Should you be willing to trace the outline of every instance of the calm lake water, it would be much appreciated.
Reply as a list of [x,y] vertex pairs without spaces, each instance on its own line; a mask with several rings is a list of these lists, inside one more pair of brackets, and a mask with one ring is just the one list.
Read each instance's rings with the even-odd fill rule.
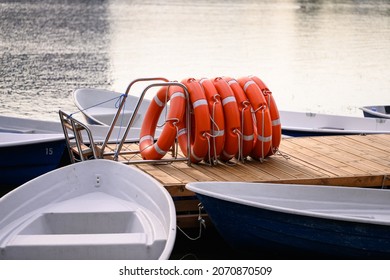
[[363,115],[357,107],[370,104],[390,104],[390,0],[341,0],[337,1],[291,0],[278,1],[270,0],[244,0],[238,1],[206,0],[132,1],[128,0],[12,1],[0,0],[0,114],[25,116],[42,119],[58,119],[57,113],[60,108],[70,113],[76,111],[71,95],[72,91],[81,87],[103,88],[123,92],[131,80],[142,77],[161,76],[173,80],[180,80],[187,77],[201,77],[258,75],[272,91],[280,109],[354,115]]
[[[124,92],[131,80],[142,77],[162,76],[172,80],[180,80],[187,77],[196,78],[222,76],[239,77],[249,75],[259,75],[273,92],[279,109],[362,116],[359,106],[390,103],[390,0],[340,0],[336,1],[296,0],[227,0],[168,0],[164,1],[98,0],[60,0],[32,1],[0,0],[0,114],[52,120],[58,120],[58,109],[71,113],[76,111],[71,94],[76,89],[82,87],[100,88]],[[223,242],[215,242],[219,237],[212,231],[208,231],[212,245],[196,242],[190,243],[178,232],[179,239],[173,258],[229,258],[231,253]]]

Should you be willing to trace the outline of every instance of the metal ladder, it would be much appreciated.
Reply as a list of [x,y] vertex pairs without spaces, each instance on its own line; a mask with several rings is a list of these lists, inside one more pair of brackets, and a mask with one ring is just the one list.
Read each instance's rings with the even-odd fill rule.
[[[171,82],[164,78],[140,78],[131,82],[127,88],[119,105],[116,113],[109,128],[105,139],[102,144],[97,144],[93,139],[93,135],[87,124],[84,124],[60,110],[59,113],[61,122],[64,132],[70,157],[72,162],[81,161],[92,159],[105,158],[109,158],[116,161],[120,161],[118,156],[128,154],[139,154],[140,150],[134,151],[122,151],[123,147],[127,143],[126,139],[135,121],[139,109],[147,91],[154,87],[171,86],[177,86],[182,87],[186,97],[186,106],[190,109],[190,102],[188,90],[182,83],[176,82]],[[115,152],[108,150],[109,141],[117,121],[125,104],[128,95],[133,85],[139,82],[146,82],[148,81],[159,81],[146,86],[138,100],[133,113],[126,127],[126,129],[119,143],[117,143]],[[174,143],[171,150],[172,157],[158,160],[138,160],[138,159],[123,161],[128,164],[153,163],[167,163],[177,161],[187,161],[187,165],[191,165],[191,160],[190,137],[191,133],[190,116],[190,110],[186,110],[187,142],[188,155],[179,157]],[[87,141],[84,140],[83,133],[85,130]]]
[[[96,146],[93,140],[92,134],[89,128],[85,125],[71,116],[60,110],[59,113],[61,123],[66,141],[71,162],[73,163],[90,159],[94,159],[98,158],[98,154],[96,150]],[[84,141],[83,130],[86,134],[89,141]]]

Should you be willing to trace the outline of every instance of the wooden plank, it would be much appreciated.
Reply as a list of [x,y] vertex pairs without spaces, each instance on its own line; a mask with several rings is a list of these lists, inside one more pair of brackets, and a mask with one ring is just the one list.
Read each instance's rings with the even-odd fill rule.
[[177,213],[186,212],[193,212],[195,213],[199,211],[199,203],[200,203],[198,199],[189,199],[185,200],[175,200],[174,202],[176,210]]
[[168,184],[181,184],[181,181],[171,176],[165,172],[159,169],[154,165],[148,164],[138,164],[137,167],[150,175],[162,183],[163,185]]
[[[190,214],[188,215],[177,215],[177,226],[181,228],[182,229],[195,228],[199,228],[200,226],[199,219],[199,215],[195,214]],[[202,214],[201,217],[205,221],[206,227],[212,226],[212,223],[209,218],[207,214]]]
[[314,177],[324,177],[333,176],[334,174],[315,165],[309,163],[307,158],[306,157],[300,158],[296,157],[294,153],[289,155],[288,150],[284,149],[283,152],[284,156],[288,157],[287,161],[294,165],[295,165],[302,169],[306,173],[313,176]]
[[390,169],[390,153],[384,153],[382,149],[378,149],[372,146],[360,141],[356,141],[356,139],[363,139],[366,136],[361,136],[362,138],[357,137],[353,138],[349,137],[344,137],[340,145],[339,145],[341,149],[347,149],[347,151],[361,157],[363,162],[369,166],[373,166],[382,172],[388,173]]
[[194,196],[195,194],[185,188],[185,184],[172,184],[170,185],[166,185],[164,186],[172,197],[179,197]]
[[[194,177],[189,174],[182,168],[180,168],[180,164],[168,164],[166,165],[160,165],[156,167],[160,169],[160,170],[164,172],[170,176],[181,182],[181,184],[183,184],[194,181],[196,177]],[[186,165],[185,163],[182,164]]]
[[283,145],[284,148],[288,148],[288,153],[293,156],[311,165],[316,167],[329,173],[333,176],[347,176],[352,174],[344,171],[339,168],[339,164],[331,159],[312,150],[301,146],[296,143],[291,141],[287,142],[285,141]]
[[226,172],[233,173],[239,178],[240,178],[240,181],[254,181],[264,179],[266,178],[271,179],[276,179],[276,177],[271,175],[267,172],[265,172],[263,168],[265,164],[258,161],[247,159],[244,163],[240,162],[236,162],[235,164],[229,165],[225,164],[225,168]]
[[322,137],[318,140],[325,144],[333,146],[337,145],[340,151],[344,152],[339,154],[344,156],[344,153],[347,153],[356,160],[353,164],[359,168],[365,170],[369,172],[378,172],[383,171],[383,164],[379,164],[376,159],[378,158],[366,153],[360,149],[360,145],[357,149],[356,146],[351,144],[347,137],[342,138],[343,141],[338,140],[341,138],[326,138]]
[[314,177],[305,169],[301,168],[301,167],[294,164],[294,162],[283,158],[275,158],[277,157],[273,158],[268,162],[270,166],[274,167],[276,169],[282,170],[290,176],[294,178],[301,178]]
[[214,179],[213,178],[210,174],[203,171],[196,167],[203,166],[207,166],[203,163],[197,164],[191,164],[191,166],[188,166],[187,163],[181,162],[183,163],[175,163],[176,166],[181,170],[186,173],[193,178],[191,181],[211,181]]

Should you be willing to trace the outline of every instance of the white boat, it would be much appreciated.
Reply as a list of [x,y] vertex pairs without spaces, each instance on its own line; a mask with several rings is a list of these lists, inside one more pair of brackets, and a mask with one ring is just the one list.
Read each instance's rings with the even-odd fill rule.
[[[88,124],[111,125],[117,112],[123,94],[117,92],[105,90],[97,89],[82,88],[73,92],[73,97],[74,103],[80,111],[84,119]],[[116,126],[126,126],[128,123],[132,115],[138,101],[138,97],[128,94],[124,107],[121,112],[121,114],[116,123]],[[146,111],[150,103],[150,100],[144,99],[140,106],[132,127],[142,127],[143,115]]]
[[298,136],[314,136],[337,135],[343,135],[376,134],[385,134],[390,133],[390,120],[347,116],[324,114],[311,113],[287,111],[279,111],[282,128],[282,134],[284,135],[297,137]]
[[143,259],[168,259],[174,246],[176,231],[176,219],[175,208],[171,197],[164,187],[151,177],[134,167],[108,160],[90,160],[66,166],[48,173],[32,180],[0,198],[0,259]]
[[365,117],[376,118],[383,118],[390,119],[390,105],[376,105],[374,106],[366,106],[359,108],[362,110]]
[[36,120],[27,118],[0,116],[0,186],[14,187],[67,163],[66,154],[66,143],[60,122]]
[[309,257],[345,259],[390,259],[390,191],[385,189],[376,189],[310,185],[271,184],[259,183],[227,182],[198,182],[187,184],[186,188],[196,193],[216,228],[224,239],[239,252],[258,258],[305,258]]

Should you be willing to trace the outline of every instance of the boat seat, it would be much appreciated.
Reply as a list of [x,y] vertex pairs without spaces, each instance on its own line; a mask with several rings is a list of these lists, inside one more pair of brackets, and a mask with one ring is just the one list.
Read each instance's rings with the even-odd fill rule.
[[106,245],[125,244],[129,243],[136,244],[147,244],[147,234],[143,233],[111,233],[109,234],[42,234],[38,235],[36,234],[26,235],[22,234],[18,235],[6,245],[8,246],[6,247],[15,246],[67,246],[71,245],[76,246],[84,246],[99,245],[103,244]]
[[158,257],[164,249],[166,241],[165,239],[154,239],[152,244],[149,243],[147,234],[143,233],[121,233],[119,234],[53,234],[31,235],[18,235],[9,242],[3,252],[8,259],[12,259],[16,256],[24,255],[24,259],[46,259],[50,258],[59,259],[112,259],[112,255],[119,259],[154,259]]

